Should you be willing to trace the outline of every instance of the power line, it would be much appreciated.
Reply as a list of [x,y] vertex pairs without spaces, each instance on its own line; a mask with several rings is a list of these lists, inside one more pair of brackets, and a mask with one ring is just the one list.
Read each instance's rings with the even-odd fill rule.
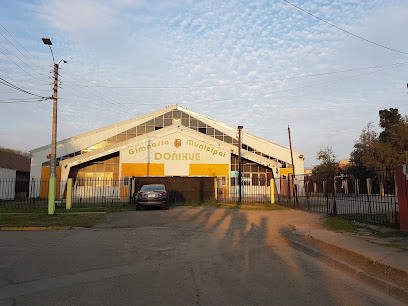
[[20,99],[22,100],[16,99],[0,100],[0,104],[8,104],[25,103],[42,102],[47,100],[50,98],[46,98],[42,99],[28,100]]
[[[25,62],[19,57],[4,46],[2,45],[0,45],[3,48],[20,60],[20,61],[33,71],[38,74],[47,76],[46,74],[42,73],[39,72],[35,70]],[[17,51],[25,57],[31,62],[31,60],[30,60],[11,42],[1,33],[0,34],[0,35],[8,41]]]
[[408,55],[408,52],[400,51],[375,42],[353,33],[337,26],[313,14],[296,5],[291,2],[287,0],[282,0],[285,2],[303,12],[327,24],[335,28],[355,37],[367,42],[375,45],[382,48],[399,53],[403,54]]
[[[69,75],[75,78],[80,81],[82,80],[88,83],[91,83],[96,85],[92,87],[98,87],[95,83],[89,81],[81,77],[77,76],[76,77],[73,73],[65,72]],[[122,97],[123,98],[132,100],[132,99],[121,94],[115,92],[106,88],[103,88],[106,90],[114,94]],[[68,85],[68,86],[75,87],[86,87],[88,86],[84,86],[76,84],[70,84],[64,83]],[[152,104],[148,104],[138,103],[138,105],[154,105]],[[99,92],[95,91],[96,92],[98,93]],[[115,103],[117,103],[116,100]],[[89,87],[91,87],[90,85]]]
[[[12,59],[6,54],[2,51],[0,49],[0,53],[1,53],[5,56],[18,67],[26,74],[31,77],[35,79],[39,80],[41,79],[36,78],[38,77],[33,76],[24,69]],[[0,46],[4,48],[4,47],[0,45]]]
[[371,69],[401,65],[408,64],[408,62],[399,62],[385,65],[371,66],[352,69],[343,70],[327,72],[323,73],[311,74],[300,76],[289,77],[266,80],[246,82],[238,82],[226,84],[201,85],[183,86],[130,86],[114,86],[96,85],[92,86],[88,85],[72,85],[79,87],[89,87],[110,88],[133,89],[181,89],[200,88],[204,88],[223,87],[240,85],[257,84],[279,81],[308,78],[342,73],[358,71]]
[[[237,100],[245,98],[249,98],[261,96],[265,96],[277,93],[293,91],[306,88],[332,83],[359,77],[366,75],[375,73],[383,71],[394,68],[392,67],[388,68],[386,68],[379,70],[356,75],[343,78],[336,79],[323,82],[316,83],[302,86],[299,87],[280,90],[270,92],[251,95],[234,97],[232,98],[220,99],[212,100],[208,100],[192,102],[183,102],[189,104],[201,103],[220,102],[228,101]],[[405,65],[401,65],[397,67],[404,66]]]
[[42,99],[49,99],[49,97],[44,97],[33,93],[23,89],[15,85],[0,77],[0,84],[2,84],[11,88],[18,91],[31,95],[38,97]]
[[[43,62],[48,68],[49,64],[39,59],[30,53],[25,47],[20,44],[6,28],[1,24],[0,25],[20,47],[21,47],[30,55],[34,58],[41,62]],[[40,68],[42,68],[33,62],[27,57],[26,57],[28,60],[36,66]]]

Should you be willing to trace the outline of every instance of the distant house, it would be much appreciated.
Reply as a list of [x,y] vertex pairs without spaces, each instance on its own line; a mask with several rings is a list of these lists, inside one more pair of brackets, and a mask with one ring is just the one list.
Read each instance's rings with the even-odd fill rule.
[[31,159],[16,153],[2,150],[0,150],[0,200],[14,200],[15,198],[19,198],[28,196],[29,189],[30,169],[31,163]]

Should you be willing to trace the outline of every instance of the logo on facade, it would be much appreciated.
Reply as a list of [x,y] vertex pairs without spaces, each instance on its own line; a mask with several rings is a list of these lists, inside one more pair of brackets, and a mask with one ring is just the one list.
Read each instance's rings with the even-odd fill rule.
[[174,142],[174,146],[177,148],[181,146],[181,139],[175,139]]

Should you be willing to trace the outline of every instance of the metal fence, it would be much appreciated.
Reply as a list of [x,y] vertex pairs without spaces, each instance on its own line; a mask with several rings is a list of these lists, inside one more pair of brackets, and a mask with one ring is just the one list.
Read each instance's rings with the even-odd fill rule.
[[337,175],[330,173],[311,174],[291,176],[284,180],[280,179],[276,180],[276,188],[280,204],[286,205],[294,208],[305,209],[315,212],[324,213],[328,215],[338,216],[346,219],[381,225],[395,227],[399,228],[397,187],[394,168],[387,168],[371,170],[360,168],[355,168],[351,170]]
[[267,178],[255,176],[251,178],[249,177],[243,177],[242,180],[241,186],[239,186],[237,177],[226,178],[226,177],[217,178],[217,198],[218,202],[225,203],[271,203],[271,180]]
[[[131,181],[128,179],[121,180],[117,179],[104,180],[100,179],[78,179],[73,182],[71,198],[72,208],[118,207],[130,204],[130,192]],[[27,208],[48,208],[48,202],[49,180],[24,180],[0,179],[0,209]],[[67,181],[57,181],[56,206],[65,207],[66,203],[67,189]]]

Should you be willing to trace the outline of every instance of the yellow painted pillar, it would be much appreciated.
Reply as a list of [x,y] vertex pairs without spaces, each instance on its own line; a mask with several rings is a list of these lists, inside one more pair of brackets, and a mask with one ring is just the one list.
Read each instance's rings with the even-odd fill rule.
[[274,179],[272,179],[274,178],[270,179],[270,186],[271,200],[271,204],[274,204],[275,203],[274,194]]
[[217,177],[214,177],[214,184],[215,194],[215,198],[216,202],[218,200],[218,196],[217,183]]
[[72,202],[72,190],[73,182],[72,178],[69,178],[67,182],[67,187],[66,204],[66,208],[67,210],[71,209]]
[[132,197],[135,192],[135,181],[136,180],[132,179],[132,186],[131,195]]

